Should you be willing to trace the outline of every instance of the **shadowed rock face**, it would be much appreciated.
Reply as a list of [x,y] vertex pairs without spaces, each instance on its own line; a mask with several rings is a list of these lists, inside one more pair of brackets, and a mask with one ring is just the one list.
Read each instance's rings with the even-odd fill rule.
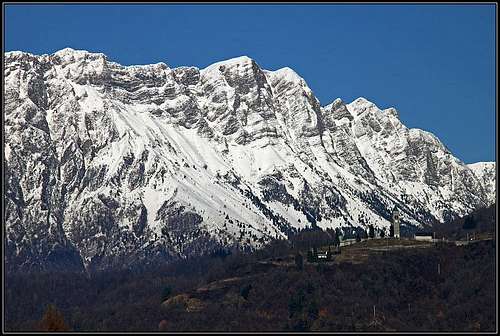
[[495,163],[466,165],[454,157],[435,136],[422,130],[405,128],[394,108],[382,110],[362,97],[347,105],[339,99],[323,108],[302,78],[289,68],[272,71],[263,70],[252,58],[240,57],[217,63],[201,70],[194,67],[169,68],[165,63],[141,66],[122,66],[109,60],[105,55],[66,49],[53,54],[38,56],[20,52],[10,52],[5,54],[5,172],[6,264],[8,270],[97,270],[158,262],[208,253],[219,245],[258,248],[273,238],[286,236],[299,228],[312,224],[324,227],[374,226],[387,229],[391,209],[400,208],[403,225],[410,227],[428,224],[435,220],[446,221],[495,202]]

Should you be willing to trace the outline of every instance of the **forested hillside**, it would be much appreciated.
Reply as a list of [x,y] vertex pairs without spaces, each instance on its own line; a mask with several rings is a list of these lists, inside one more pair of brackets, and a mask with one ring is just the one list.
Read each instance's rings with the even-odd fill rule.
[[181,261],[156,269],[116,272],[98,273],[91,278],[85,276],[59,273],[9,276],[6,282],[6,329],[27,331],[47,328],[40,322],[48,304],[53,304],[61,313],[67,328],[77,331],[349,331],[493,331],[495,327],[495,241],[491,240],[459,247],[450,244],[423,246],[427,248],[403,248],[367,254],[357,262],[348,262],[341,258],[363,249],[359,247],[391,240],[377,239],[345,247],[335,261],[322,263],[309,263],[304,257],[301,263],[290,244],[284,241],[276,241],[265,249],[251,254],[218,252],[206,257]]
[[468,236],[472,237],[475,235],[477,236],[494,235],[496,231],[496,204],[492,204],[491,206],[479,209],[468,215],[454,220],[448,223],[435,223],[433,228],[438,236],[443,236],[452,239],[463,239]]

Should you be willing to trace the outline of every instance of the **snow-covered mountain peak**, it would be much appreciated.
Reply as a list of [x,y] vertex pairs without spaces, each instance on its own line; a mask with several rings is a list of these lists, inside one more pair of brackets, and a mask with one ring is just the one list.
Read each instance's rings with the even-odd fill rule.
[[391,107],[381,110],[374,102],[370,101],[363,97],[359,97],[352,102],[346,105],[348,110],[349,110],[355,118],[360,117],[367,113],[371,114],[374,118],[378,119],[382,119],[386,116],[395,117],[393,118],[399,119],[399,112],[393,107]]
[[49,55],[43,55],[39,56],[28,52],[20,51],[10,51],[5,53],[4,61],[5,67],[14,64],[23,64],[26,66],[32,66],[39,65],[42,60],[48,59]]
[[337,106],[344,103],[342,99],[340,98],[336,98],[331,104],[335,106]]
[[388,115],[392,116],[399,119],[399,114],[397,110],[395,108],[391,107],[386,109],[385,109],[381,112],[383,112]]
[[81,258],[86,268],[100,269],[119,264],[189,256],[205,253],[215,246],[261,246],[272,238],[283,237],[307,225],[350,228],[372,224],[379,229],[387,229],[392,209],[397,206],[406,229],[451,219],[495,201],[495,175],[489,164],[467,166],[451,155],[432,134],[403,126],[394,108],[382,110],[362,97],[347,105],[339,98],[323,108],[304,80],[290,68],[269,71],[261,69],[255,61],[245,56],[216,63],[203,69],[185,66],[171,69],[165,64],[125,66],[107,60],[104,55],[69,49],[54,54],[38,56],[19,52],[5,53],[5,155],[7,260],[12,267],[31,267],[53,262],[55,255],[62,255],[67,262]]
[[69,55],[77,53],[77,54],[88,53],[89,53],[89,51],[81,49],[76,49],[69,47],[67,47],[54,52],[54,55],[62,56]]
[[353,116],[345,104],[342,99],[338,98],[331,103],[321,108],[322,117],[324,126],[328,129],[335,130],[338,126],[343,125],[347,125],[353,120]]
[[331,102],[331,103],[327,105],[322,107],[323,110],[327,111],[331,111],[336,109],[341,106],[346,106],[341,98],[336,98],[336,99]]
[[210,65],[205,68],[200,70],[202,74],[219,73],[223,73],[227,69],[231,69],[235,68],[252,66],[256,62],[248,56],[240,56],[236,57],[226,60],[217,62]]
[[346,105],[348,110],[356,117],[361,115],[366,112],[371,113],[376,112],[380,112],[381,110],[372,102],[363,97],[359,97],[352,102]]
[[375,105],[375,104],[364,97],[359,97],[357,98],[348,105],[356,106],[371,105]]
[[249,85],[258,84],[258,86],[263,86],[266,79],[263,71],[255,61],[247,56],[242,56],[215,63],[199,71],[203,82],[212,82],[218,87],[228,85],[232,87],[244,85],[243,91],[247,90]]
[[297,85],[301,85],[305,84],[305,83],[304,79],[300,76],[292,69],[288,67],[284,67],[274,71],[269,71],[269,75],[273,77],[275,81],[282,80],[287,82],[291,82]]
[[65,62],[76,62],[87,59],[98,59],[96,58],[107,60],[107,56],[102,53],[98,53],[90,52],[86,50],[76,50],[68,47],[60,50],[51,55],[58,57]]
[[28,52],[20,51],[9,51],[5,52],[5,57],[6,59],[13,58],[18,58],[26,55],[27,56],[36,56],[33,54]]
[[235,57],[225,60],[214,63],[208,66],[208,67],[224,65],[236,65],[241,64],[250,63],[254,61],[253,59],[245,55],[241,55],[243,56],[239,56]]

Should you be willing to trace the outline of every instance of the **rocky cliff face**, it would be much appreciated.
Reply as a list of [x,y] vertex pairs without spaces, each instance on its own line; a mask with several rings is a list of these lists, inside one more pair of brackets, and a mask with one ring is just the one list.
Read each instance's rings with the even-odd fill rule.
[[495,162],[480,162],[476,163],[466,165],[472,170],[472,171],[481,183],[483,189],[486,194],[488,204],[494,204],[496,199],[496,167]]
[[192,67],[169,68],[165,63],[141,66],[122,66],[108,60],[105,55],[65,49],[50,55],[37,56],[21,52],[5,53],[5,172],[6,264],[8,270],[54,269],[96,270],[139,263],[150,263],[205,253],[220,245],[258,248],[274,237],[284,237],[303,226],[344,227],[372,225],[387,229],[391,210],[396,206],[402,211],[403,224],[409,227],[425,225],[436,219],[443,222],[495,202],[495,164],[466,165],[452,155],[436,137],[426,131],[405,128],[394,108],[382,110],[362,97],[347,105],[339,99],[323,108],[303,79],[289,68],[272,71],[263,70],[253,59],[242,57],[214,64],[202,70]]

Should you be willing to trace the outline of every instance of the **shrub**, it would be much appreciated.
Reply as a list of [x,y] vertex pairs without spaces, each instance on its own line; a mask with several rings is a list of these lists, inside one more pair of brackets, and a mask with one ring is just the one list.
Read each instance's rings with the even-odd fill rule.
[[172,288],[169,286],[165,286],[162,291],[162,295],[161,297],[162,301],[163,301],[167,300],[170,296],[172,292]]
[[39,324],[40,331],[68,331],[70,330],[64,321],[62,313],[58,311],[54,305],[49,304],[45,313],[42,319]]
[[246,300],[247,300],[249,295],[250,291],[252,288],[251,284],[246,284],[248,285],[244,285],[240,290],[240,295]]

